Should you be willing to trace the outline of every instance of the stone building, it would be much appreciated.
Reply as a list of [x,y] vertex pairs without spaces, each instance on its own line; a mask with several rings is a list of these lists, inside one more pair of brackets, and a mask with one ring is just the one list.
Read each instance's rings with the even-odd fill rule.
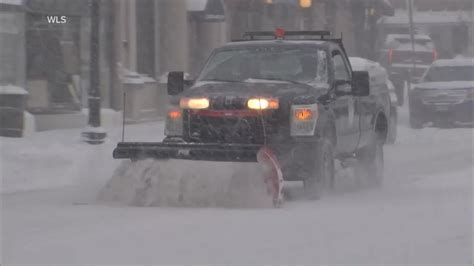
[[[425,34],[429,35],[433,39],[440,58],[450,58],[459,54],[474,54],[473,48],[474,32],[474,2],[471,0],[413,0],[414,13],[413,15],[415,33]],[[395,10],[394,16],[381,18],[379,22],[379,27],[382,33],[381,38],[387,34],[392,33],[409,33],[409,18],[407,8],[408,0],[392,0]]]
[[[182,70],[194,77],[213,49],[232,39],[239,39],[246,30],[272,30],[279,26],[289,30],[309,30],[326,29],[338,36],[343,35],[346,48],[351,55],[363,55],[367,48],[367,35],[371,30],[369,14],[378,16],[390,14],[392,8],[387,0],[105,0],[100,0],[100,91],[103,107],[118,111],[123,110],[124,90],[130,90],[130,95],[136,93],[134,108],[156,117],[162,115],[167,99],[165,88],[166,72]],[[14,0],[23,12],[20,18],[23,24],[16,24],[24,34],[25,46],[15,51],[21,51],[16,63],[20,70],[16,72],[30,94],[28,109],[37,119],[40,130],[65,127],[83,126],[86,120],[87,92],[89,88],[90,22],[88,0],[69,1],[59,0]],[[49,16],[66,16],[67,23],[50,23]],[[123,83],[132,79],[144,86],[129,86]]]

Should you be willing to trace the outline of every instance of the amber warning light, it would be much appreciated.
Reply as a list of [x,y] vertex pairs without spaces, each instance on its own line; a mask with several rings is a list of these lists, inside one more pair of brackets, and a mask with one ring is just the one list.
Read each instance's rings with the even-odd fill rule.
[[173,120],[175,120],[180,119],[182,114],[180,110],[170,110],[168,113],[168,117]]
[[303,109],[298,109],[294,111],[294,116],[297,121],[306,121],[312,119],[313,115],[313,111],[311,109],[305,108]]

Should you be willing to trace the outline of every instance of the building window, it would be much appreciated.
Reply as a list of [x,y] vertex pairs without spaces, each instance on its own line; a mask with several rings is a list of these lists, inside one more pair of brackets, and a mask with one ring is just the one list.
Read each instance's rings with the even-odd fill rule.
[[80,110],[81,106],[80,102],[81,89],[80,82],[81,78],[80,73],[80,51],[79,47],[80,31],[80,21],[79,17],[68,16],[67,23],[61,24],[53,24],[48,22],[44,14],[31,13],[27,15],[26,38],[27,68],[26,70],[27,86],[30,93],[29,108],[31,112],[63,112]]

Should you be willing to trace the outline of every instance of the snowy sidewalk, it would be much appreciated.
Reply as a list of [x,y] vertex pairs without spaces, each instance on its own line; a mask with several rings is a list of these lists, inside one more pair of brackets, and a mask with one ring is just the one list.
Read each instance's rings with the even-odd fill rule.
[[[107,133],[107,141],[101,145],[89,145],[80,140],[81,129],[56,130],[37,132],[30,136],[23,138],[12,138],[0,137],[0,153],[1,193],[10,193],[20,191],[52,188],[70,185],[90,179],[110,178],[112,172],[120,162],[112,159],[112,151],[117,142],[121,140],[121,128],[108,128]],[[146,124],[126,125],[126,140],[137,140],[160,141],[163,136],[163,122],[155,122]]]

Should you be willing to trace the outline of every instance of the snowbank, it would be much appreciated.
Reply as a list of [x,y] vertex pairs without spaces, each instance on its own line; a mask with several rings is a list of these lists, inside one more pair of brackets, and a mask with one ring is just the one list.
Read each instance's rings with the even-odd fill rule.
[[[80,131],[72,130],[58,130],[32,134],[27,137],[19,139],[3,138],[0,139],[1,157],[1,179],[2,181],[1,192],[6,193],[28,190],[44,189],[64,186],[76,184],[85,175],[90,175],[99,171],[112,167],[116,163],[111,160],[100,158],[107,155],[111,157],[111,152],[106,152],[112,149],[113,144],[110,140],[103,146],[91,146],[80,141]],[[91,167],[94,161],[102,161],[103,165],[98,168]]]
[[8,85],[0,85],[0,94],[6,94],[23,95],[27,95],[28,93],[24,88],[16,86],[10,84]]
[[259,165],[255,163],[231,163],[172,160],[164,161],[145,160],[136,162],[124,161],[117,169],[111,179],[99,194],[98,200],[104,203],[121,204],[137,206],[175,206],[198,207],[270,207],[272,202],[271,197],[267,194]]
[[[83,129],[54,130],[41,132],[36,132],[22,138],[12,138],[0,137],[0,167],[1,193],[8,193],[29,190],[45,189],[79,184],[104,183],[111,177],[113,172],[120,162],[112,158],[112,151],[116,144],[121,138],[121,127],[107,127],[107,141],[101,145],[90,145],[81,141],[81,133]],[[128,126],[126,126],[126,140],[158,141],[162,139],[164,130],[162,122]]]

